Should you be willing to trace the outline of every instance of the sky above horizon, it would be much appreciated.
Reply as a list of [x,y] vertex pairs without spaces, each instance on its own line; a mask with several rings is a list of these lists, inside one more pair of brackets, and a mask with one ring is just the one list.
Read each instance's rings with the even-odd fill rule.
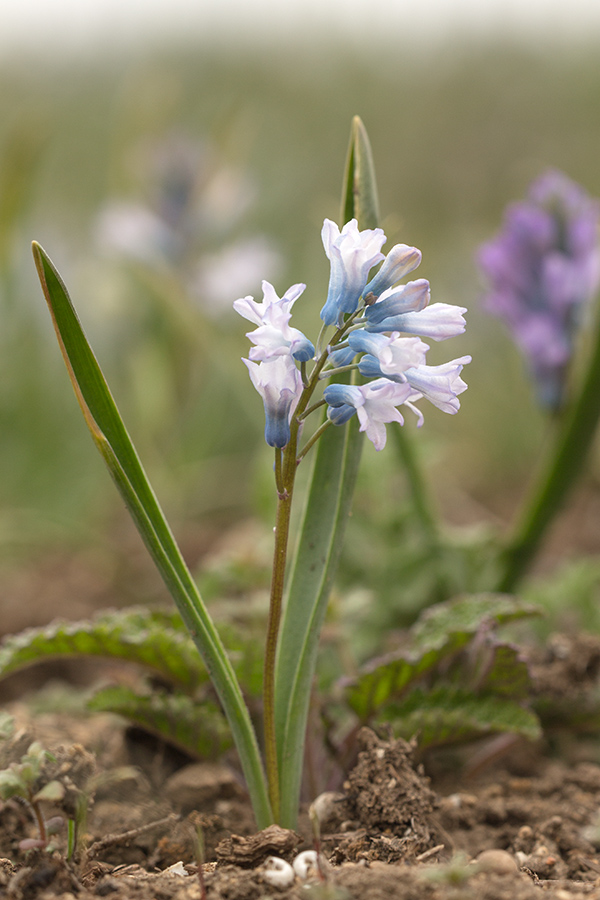
[[263,40],[275,36],[323,34],[329,37],[338,34],[366,40],[397,33],[400,41],[426,36],[436,40],[460,37],[488,38],[497,35],[536,41],[550,39],[562,42],[600,40],[600,3],[596,0],[572,0],[567,4],[558,0],[421,0],[380,0],[375,4],[370,0],[279,0],[120,0],[4,0],[0,44],[0,49],[5,55],[29,48],[57,47],[78,52],[90,47],[108,47],[183,36],[214,36],[216,40],[229,36],[238,40]]

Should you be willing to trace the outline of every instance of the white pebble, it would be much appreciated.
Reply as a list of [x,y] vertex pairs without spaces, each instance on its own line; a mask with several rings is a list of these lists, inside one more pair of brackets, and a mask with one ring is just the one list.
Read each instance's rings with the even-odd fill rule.
[[308,850],[302,852],[296,856],[293,862],[293,870],[300,879],[304,881],[311,877],[318,876],[319,872],[317,853],[313,850]]
[[281,858],[270,856],[265,861],[262,866],[262,879],[272,886],[284,888],[290,886],[295,880],[294,870],[290,864]]

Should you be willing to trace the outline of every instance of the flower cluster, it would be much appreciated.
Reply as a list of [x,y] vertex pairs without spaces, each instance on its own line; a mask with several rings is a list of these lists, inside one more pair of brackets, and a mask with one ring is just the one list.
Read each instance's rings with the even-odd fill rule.
[[[459,373],[472,358],[465,356],[442,365],[428,366],[425,358],[429,348],[418,335],[441,341],[465,331],[464,308],[441,303],[430,304],[430,285],[424,278],[399,285],[399,281],[420,265],[421,251],[403,244],[395,245],[385,257],[380,250],[387,237],[381,229],[360,231],[354,218],[340,230],[331,220],[325,220],[321,236],[331,267],[327,298],[320,315],[325,326],[335,326],[335,333],[326,349],[316,357],[314,346],[303,333],[289,325],[292,305],[305,289],[305,285],[293,285],[280,299],[269,282],[263,282],[264,301],[258,303],[250,296],[235,301],[234,309],[258,327],[247,335],[253,344],[246,362],[254,385],[264,399],[266,419],[265,439],[272,446],[282,448],[290,441],[290,421],[304,391],[311,394],[320,379],[334,377],[338,372],[354,369],[370,381],[362,384],[329,383],[323,391],[329,423],[341,426],[356,413],[361,427],[378,451],[386,445],[385,423],[405,421],[398,407],[403,405],[417,413],[419,426],[424,418],[414,404],[424,397],[446,413],[456,413],[460,405],[458,397],[467,387]],[[315,359],[314,373],[303,378],[297,364],[305,365]],[[376,274],[370,278],[371,270],[381,262]]]
[[489,284],[486,300],[487,309],[504,320],[528,362],[541,404],[556,411],[562,405],[567,369],[573,350],[573,341],[582,307],[592,299],[600,283],[600,249],[598,237],[600,206],[585,193],[582,188],[558,171],[550,170],[533,182],[526,200],[510,205],[505,214],[503,227],[499,234],[480,248],[477,261]]

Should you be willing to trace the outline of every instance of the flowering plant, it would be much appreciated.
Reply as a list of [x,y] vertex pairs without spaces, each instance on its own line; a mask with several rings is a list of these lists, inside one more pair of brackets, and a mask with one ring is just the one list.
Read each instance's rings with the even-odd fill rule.
[[[342,210],[343,228],[326,219],[321,235],[331,267],[327,296],[321,310],[321,327],[315,344],[290,323],[293,306],[306,287],[296,283],[279,297],[272,285],[264,281],[261,303],[248,296],[234,302],[235,310],[256,327],[248,335],[253,344],[244,363],[265,407],[265,440],[275,450],[275,481],[278,498],[273,569],[263,675],[264,766],[253,724],[229,656],[167,524],[58,273],[40,246],[34,243],[34,257],[70,377],[90,431],[199,650],[231,728],[259,827],[274,821],[293,827],[297,814],[309,698],[319,634],[340,549],[360,455],[362,431],[380,451],[386,444],[386,423],[404,421],[399,406],[415,412],[421,425],[424,416],[415,405],[423,397],[451,415],[459,409],[458,395],[467,388],[459,374],[470,358],[465,356],[440,366],[426,365],[427,346],[418,335],[440,341],[464,332],[464,309],[441,303],[429,304],[429,283],[424,279],[398,284],[422,261],[418,249],[398,243],[385,255],[380,251],[387,238],[377,224],[377,201],[370,147],[361,121],[354,119]],[[285,609],[283,603],[292,498],[298,464],[315,445],[313,469],[295,559],[289,573]],[[308,419],[319,410],[327,410],[324,420],[308,432]],[[356,414],[360,427],[342,427]]]

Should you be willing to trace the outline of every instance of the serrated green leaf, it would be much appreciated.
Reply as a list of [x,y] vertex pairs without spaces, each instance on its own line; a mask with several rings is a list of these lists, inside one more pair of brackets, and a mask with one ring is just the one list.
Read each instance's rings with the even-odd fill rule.
[[422,613],[414,627],[412,637],[415,646],[426,650],[442,648],[450,634],[473,636],[484,624],[500,625],[514,620],[540,614],[538,609],[510,596],[496,593],[483,593],[471,595],[462,595],[440,604],[430,607]]
[[391,723],[395,733],[408,740],[416,735],[421,749],[437,746],[460,743],[496,733],[509,733],[521,735],[531,740],[537,740],[541,735],[541,725],[535,713],[515,701],[489,694],[476,695],[464,689],[443,686],[429,692],[422,689],[414,689],[402,703],[385,706],[385,721]]
[[203,759],[216,759],[232,744],[231,731],[224,716],[216,705],[207,700],[198,703],[182,693],[170,693],[154,690],[148,693],[139,693],[128,687],[120,685],[103,688],[96,692],[90,699],[88,704],[91,710],[116,713],[191,755]]
[[176,613],[170,614],[137,608],[114,611],[104,611],[91,619],[74,622],[58,620],[47,626],[29,629],[17,635],[6,637],[0,645],[0,677],[46,659],[68,656],[81,655],[122,659],[145,666],[169,681],[191,690],[208,680],[208,674],[192,640],[184,629],[180,618]]
[[407,637],[406,646],[381,658],[370,661],[350,684],[347,695],[349,704],[363,721],[367,720],[383,706],[399,696],[414,682],[433,669],[443,660],[461,650],[482,627],[502,624],[512,620],[536,614],[537,610],[504,595],[483,594],[471,596],[462,596],[427,609],[421,616]]
[[524,700],[531,696],[531,679],[528,666],[518,647],[505,643],[498,643],[493,647],[492,656],[479,688],[496,696],[508,697],[514,700]]

